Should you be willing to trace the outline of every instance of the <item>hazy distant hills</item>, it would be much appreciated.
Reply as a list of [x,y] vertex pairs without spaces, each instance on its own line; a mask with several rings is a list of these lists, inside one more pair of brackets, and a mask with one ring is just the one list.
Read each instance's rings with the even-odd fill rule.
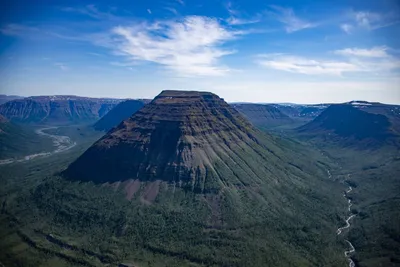
[[94,128],[99,131],[107,131],[114,127],[115,127],[123,121],[131,116],[138,110],[151,101],[152,100],[143,99],[139,100],[126,100],[121,102],[94,124]]
[[0,105],[12,100],[16,99],[20,99],[25,98],[20,96],[14,95],[6,95],[0,94]]
[[280,109],[273,105],[263,104],[258,104],[245,103],[241,104],[232,104],[232,106],[248,118],[255,126],[267,128],[273,127],[281,125],[293,123],[294,120],[287,115],[283,113]]
[[366,148],[384,144],[398,137],[400,133],[399,129],[400,107],[398,106],[356,101],[347,103],[332,105],[322,112],[317,118],[303,126],[298,128],[298,132],[312,138],[321,138],[328,141],[340,142],[343,146],[360,146]]
[[56,124],[63,124],[89,122],[93,122],[99,119],[117,105],[122,100],[116,99],[111,99],[93,98],[73,96],[36,96],[20,99],[15,99],[0,105],[0,113],[5,117],[11,121],[25,123]]
[[304,121],[311,120],[316,117],[325,109],[330,105],[328,104],[307,105],[293,104],[270,104],[273,106],[277,108],[283,113],[292,118],[297,119],[303,119]]

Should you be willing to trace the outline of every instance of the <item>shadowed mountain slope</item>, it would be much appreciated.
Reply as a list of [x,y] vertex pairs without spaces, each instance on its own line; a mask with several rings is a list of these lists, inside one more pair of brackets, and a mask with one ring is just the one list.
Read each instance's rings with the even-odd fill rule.
[[[382,109],[375,106],[369,106],[351,103],[339,104],[332,105],[328,108],[312,121],[296,130],[300,133],[312,138],[322,138],[328,141],[332,141],[339,142],[346,146],[356,145],[367,148],[377,146],[391,141],[398,137],[397,126],[395,119],[390,120]],[[369,111],[375,110],[374,113]]]
[[123,121],[131,116],[138,110],[143,107],[147,103],[151,101],[147,100],[127,100],[120,103],[93,125],[94,129],[101,131],[107,131],[115,127]]

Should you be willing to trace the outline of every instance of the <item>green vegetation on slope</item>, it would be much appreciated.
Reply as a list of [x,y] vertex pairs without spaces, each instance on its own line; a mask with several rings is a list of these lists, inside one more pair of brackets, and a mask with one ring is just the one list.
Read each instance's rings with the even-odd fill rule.
[[[56,173],[62,170],[90,145],[89,141],[79,145],[71,151],[49,158],[40,159],[21,165],[10,165],[1,167],[0,178],[3,185],[0,190],[0,201],[2,205],[0,225],[1,236],[0,261],[7,266],[52,266],[56,265],[73,266],[78,265],[101,266],[108,264],[115,266],[122,262],[134,263],[138,266],[308,266],[312,265],[329,266],[345,266],[342,248],[346,245],[336,238],[335,232],[347,204],[340,194],[340,185],[333,181],[324,180],[326,163],[320,162],[315,173],[297,177],[292,175],[292,169],[280,170],[293,179],[291,183],[286,184],[289,180],[275,177],[268,183],[251,188],[228,186],[216,194],[200,194],[161,182],[159,193],[151,205],[142,202],[140,189],[129,202],[117,184],[106,186],[90,183],[70,182],[58,177]],[[317,155],[306,148],[292,164],[302,168],[316,168],[302,165],[304,158],[317,159]],[[281,140],[287,149],[300,149],[298,145],[288,141]],[[236,157],[251,156],[257,158],[253,151],[241,152]],[[229,168],[221,168],[221,178],[230,176]],[[274,162],[265,162],[266,166],[274,167]],[[143,183],[141,191],[146,188],[147,183]],[[225,162],[223,158],[218,164]]]
[[35,131],[38,128],[26,126],[20,126],[8,121],[0,123],[0,159],[4,159],[27,156],[32,154],[44,152],[54,149],[53,140],[47,137],[38,135]]
[[352,258],[358,266],[362,267],[385,266],[399,266],[400,262],[400,180],[399,176],[400,172],[400,152],[396,147],[388,146],[384,146],[373,151],[369,150],[355,150],[347,148],[338,148],[326,144],[320,147],[342,167],[338,173],[347,184],[351,185],[353,189],[350,195],[353,204],[352,209],[353,213],[357,213],[357,215],[352,221],[352,225],[351,229],[348,233],[348,238],[352,243],[357,251]]

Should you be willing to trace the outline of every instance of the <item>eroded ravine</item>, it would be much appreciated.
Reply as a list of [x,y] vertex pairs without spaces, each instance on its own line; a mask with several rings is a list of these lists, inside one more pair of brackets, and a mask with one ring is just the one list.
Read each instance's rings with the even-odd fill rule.
[[55,154],[66,151],[70,149],[76,145],[76,142],[73,142],[68,136],[56,135],[51,134],[44,132],[44,131],[52,129],[56,129],[59,127],[49,127],[45,128],[42,128],[35,131],[35,133],[39,135],[48,137],[52,139],[53,139],[53,145],[55,146],[55,150],[48,152],[44,152],[28,155],[18,159],[11,158],[11,159],[0,160],[0,165],[15,163],[25,162],[33,159],[38,158],[49,156]]

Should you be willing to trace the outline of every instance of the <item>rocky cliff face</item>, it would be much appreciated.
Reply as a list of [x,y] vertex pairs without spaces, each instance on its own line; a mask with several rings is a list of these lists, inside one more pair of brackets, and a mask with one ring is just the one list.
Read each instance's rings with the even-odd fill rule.
[[288,177],[284,172],[286,168],[294,168],[286,164],[292,160],[285,157],[290,154],[282,154],[282,150],[276,144],[274,139],[259,132],[237,111],[216,95],[204,92],[163,91],[160,95],[129,118],[108,133],[91,147],[64,172],[64,176],[75,180],[92,181],[100,183],[121,181],[129,179],[137,179],[143,181],[161,180],[199,191],[210,192],[231,184],[243,186],[249,185],[276,178],[279,173],[283,176]]
[[0,114],[12,121],[18,122],[29,123],[62,124],[73,123],[89,122],[97,120],[103,116],[121,101],[117,99],[101,99],[71,96],[39,96],[35,97],[30,97],[22,99],[16,99],[0,105]]
[[151,101],[143,98],[142,100],[127,100],[120,103],[93,125],[94,129],[101,131],[108,131],[113,128],[119,125],[123,121],[131,116],[137,111],[145,105]]

